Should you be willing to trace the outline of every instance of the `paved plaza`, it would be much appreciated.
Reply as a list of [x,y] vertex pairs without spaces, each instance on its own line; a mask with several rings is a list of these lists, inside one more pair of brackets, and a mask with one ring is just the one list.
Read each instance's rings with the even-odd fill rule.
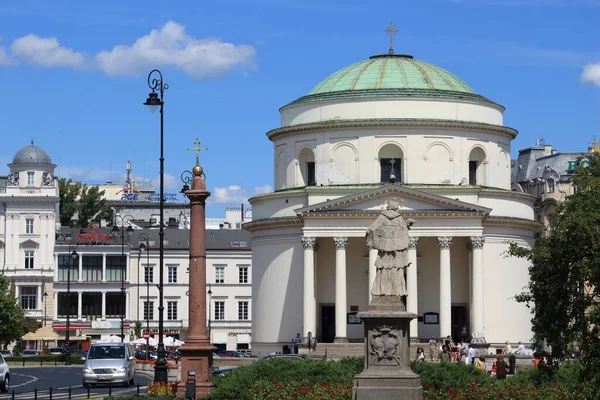
[[[50,388],[52,388],[52,399],[69,399],[69,387],[71,387],[71,398],[88,398],[88,389],[82,386],[82,365],[68,367],[64,366],[23,367],[11,366],[11,387],[9,393],[0,394],[0,400],[12,399],[12,392],[15,392],[15,399],[34,399],[36,388],[38,392],[37,399],[41,400],[50,399]],[[113,395],[135,394],[138,390],[137,385],[139,384],[140,393],[147,393],[147,385],[152,380],[151,376],[136,373],[135,386],[126,387],[118,386],[109,387],[105,386],[93,387],[89,388],[90,398],[107,396],[110,390]]]

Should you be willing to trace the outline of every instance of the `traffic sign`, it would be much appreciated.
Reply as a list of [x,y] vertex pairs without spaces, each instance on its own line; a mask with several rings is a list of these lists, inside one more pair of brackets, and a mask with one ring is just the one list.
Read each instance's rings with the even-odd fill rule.
[[143,339],[148,340],[150,338],[150,334],[148,332],[144,332],[143,335]]

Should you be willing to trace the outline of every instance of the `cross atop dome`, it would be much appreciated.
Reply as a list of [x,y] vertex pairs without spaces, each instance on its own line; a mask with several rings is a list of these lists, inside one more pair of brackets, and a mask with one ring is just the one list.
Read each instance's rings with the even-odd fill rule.
[[388,33],[389,33],[390,39],[390,43],[389,54],[394,54],[393,45],[393,35],[399,30],[394,28],[392,22],[390,22],[390,25],[384,31]]

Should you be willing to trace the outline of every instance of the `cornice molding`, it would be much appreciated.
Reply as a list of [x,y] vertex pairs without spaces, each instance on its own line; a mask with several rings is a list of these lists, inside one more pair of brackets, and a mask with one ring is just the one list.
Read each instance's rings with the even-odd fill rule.
[[265,229],[296,227],[302,226],[303,224],[300,218],[296,217],[280,217],[276,218],[268,218],[257,220],[243,224],[243,229],[252,232]]
[[520,228],[534,231],[543,225],[535,221],[519,218],[510,217],[492,216],[487,216],[483,222],[483,227],[492,227],[496,226],[509,227]]
[[423,128],[456,129],[483,132],[488,132],[500,134],[512,139],[516,137],[518,133],[515,129],[503,126],[473,122],[448,120],[424,119],[362,119],[360,120],[338,120],[301,124],[277,128],[267,132],[267,137],[271,140],[284,136],[314,131],[347,129],[358,128],[388,128],[392,127],[411,128]]

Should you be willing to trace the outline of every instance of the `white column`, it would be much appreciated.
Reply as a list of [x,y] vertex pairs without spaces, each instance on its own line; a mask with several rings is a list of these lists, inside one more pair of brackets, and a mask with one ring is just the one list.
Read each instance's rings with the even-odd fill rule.
[[315,258],[314,254],[317,241],[317,237],[302,237],[301,239],[304,250],[304,277],[303,282],[304,286],[303,297],[303,338],[308,338],[308,333],[312,332],[312,337],[316,337],[316,307],[315,284]]
[[334,241],[336,249],[336,271],[335,294],[335,342],[342,343],[347,342],[347,296],[346,261],[346,248],[348,241],[348,237],[335,237]]
[[78,267],[78,282],[82,282],[82,278],[83,274],[82,275],[83,265],[83,255],[81,254],[79,254],[78,258],[79,262]]
[[15,296],[19,303],[20,304],[19,298],[20,296],[20,285],[16,283],[14,283],[15,292]]
[[82,320],[82,293],[80,290],[78,293],[77,291],[78,297],[77,314],[77,318],[78,320]]
[[484,337],[484,321],[483,316],[484,312],[483,301],[484,303],[483,276],[483,248],[485,241],[485,237],[480,236],[478,237],[471,237],[470,240],[472,247],[472,316],[473,324],[471,331],[474,337]]
[[373,248],[369,248],[369,266],[368,273],[369,275],[368,280],[368,284],[369,302],[371,302],[372,298],[372,290],[376,275],[376,269],[375,262],[377,257],[378,251],[378,250]]
[[125,281],[128,282],[130,281],[130,254],[126,255],[126,266],[125,277]]
[[101,292],[102,296],[101,305],[101,318],[102,320],[106,320],[106,292]]
[[55,254],[54,257],[54,282],[58,282],[59,280],[59,272],[58,259],[58,255]]
[[[407,280],[407,290],[408,294],[406,300],[407,311],[418,315],[418,294],[417,271],[417,246],[419,238],[417,237],[409,237],[408,258],[409,266],[406,270]],[[416,318],[410,321],[410,338],[418,338],[418,319]]]
[[472,291],[473,284],[473,280],[472,259],[473,257],[471,240],[467,240],[468,263],[469,271],[468,270],[469,276],[469,331],[472,335],[473,329],[473,289]]
[[56,320],[58,319],[58,292],[54,292],[53,295],[53,311],[54,309],[53,319]]
[[451,334],[451,273],[450,250],[452,242],[452,237],[438,237],[438,241],[440,246],[440,276],[439,280],[440,284],[439,290],[440,304],[439,317],[440,337],[443,338]]
[[37,305],[36,309],[40,310],[43,308],[42,301],[42,286],[40,285],[38,286],[37,287]]
[[130,293],[131,292],[127,291],[125,293],[125,319],[128,320],[130,319]]
[[106,278],[106,253],[103,253],[102,256],[102,283],[106,283],[107,279]]

